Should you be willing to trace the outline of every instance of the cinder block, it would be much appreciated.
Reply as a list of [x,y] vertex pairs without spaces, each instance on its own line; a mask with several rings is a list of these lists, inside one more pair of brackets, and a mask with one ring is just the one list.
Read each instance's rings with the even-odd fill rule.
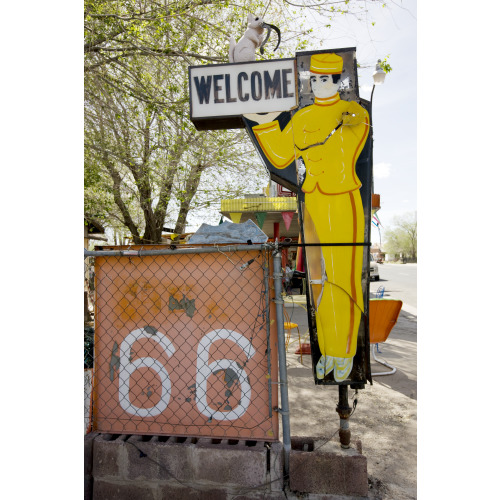
[[[310,446],[310,438],[294,438],[290,459],[290,490],[305,493],[351,495],[366,496],[368,492],[368,486],[367,463],[366,458],[353,448],[343,451],[337,443],[319,448],[316,444],[325,442],[314,438],[312,450]],[[301,448],[309,451],[300,451]]]
[[84,478],[84,500],[92,500],[93,498],[93,479],[91,475],[85,475]]
[[[227,495],[227,500],[282,500],[286,498],[284,495],[283,491],[277,492],[273,492],[265,491],[261,489],[250,490],[248,489],[232,490],[228,490]],[[288,496],[288,498],[296,498],[292,497]]]
[[346,494],[364,496],[368,495],[368,485],[367,462],[367,458],[360,454],[347,458],[347,465],[345,474],[346,488]]
[[[312,494],[307,494],[307,499],[310,500],[373,500],[373,498],[362,496],[343,495],[331,494],[314,494],[310,493]],[[380,497],[376,497],[375,496],[376,500],[381,500]]]
[[156,496],[154,492],[154,486],[139,485],[131,482],[114,482],[103,480],[94,480],[93,496],[93,500],[156,500]]
[[125,443],[125,447],[124,451],[127,459],[124,463],[126,480],[139,480],[158,481],[160,474],[160,470],[158,458],[158,437],[154,436],[148,436],[132,435]]
[[242,500],[260,499],[263,495],[270,498],[281,498],[283,483],[283,444],[273,442],[270,447],[263,442],[243,440],[181,438],[177,437],[166,438],[104,434],[95,436],[93,450],[93,468],[94,484],[93,491],[105,498],[133,498],[134,494],[154,495],[156,499],[161,498],[182,498],[208,500],[224,500],[236,494]]
[[268,475],[270,483],[270,490],[274,492],[282,491],[283,487],[283,479],[284,453],[283,444],[280,442],[276,442],[271,444],[269,466],[270,471]]
[[263,442],[256,441],[232,440],[200,439],[195,447],[193,459],[194,471],[194,480],[209,481],[222,485],[258,486],[266,483],[267,467],[267,449]]
[[84,436],[84,475],[92,475],[92,470],[93,448],[93,442],[99,433],[93,432]]
[[194,453],[196,438],[187,438],[185,442],[178,442],[180,438],[171,437],[165,442],[160,441],[157,443],[158,461],[160,465],[159,470],[159,478],[166,481],[174,479],[181,481],[187,481],[191,482],[195,476],[194,463]]
[[118,478],[122,477],[123,473],[121,466],[124,459],[124,439],[128,436],[122,435],[115,439],[113,435],[109,434],[102,434],[95,437],[93,444],[93,456],[92,473],[94,478],[101,478],[108,477]]
[[177,483],[177,484],[170,483],[168,484],[164,484],[159,487],[160,492],[158,498],[162,500],[227,500],[232,497],[228,496],[225,490],[220,490],[209,488],[205,489],[203,486],[195,485],[196,489],[192,488],[187,485],[184,486]]
[[253,490],[249,488],[220,488],[204,487],[200,485],[195,485],[196,489],[176,484],[170,483],[159,487],[161,492],[158,498],[162,500],[254,500],[283,500],[284,497],[283,492],[270,492],[259,489]]

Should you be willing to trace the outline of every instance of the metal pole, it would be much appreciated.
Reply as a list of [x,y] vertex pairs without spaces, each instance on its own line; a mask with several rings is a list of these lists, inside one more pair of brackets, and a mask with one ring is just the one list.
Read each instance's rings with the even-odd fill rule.
[[280,383],[281,409],[279,409],[282,419],[283,435],[284,457],[284,472],[286,478],[289,474],[289,459],[291,448],[290,423],[289,416],[288,387],[287,380],[286,357],[285,336],[283,314],[282,283],[281,260],[281,250],[277,249],[273,253],[273,272],[275,295],[276,315],[278,342],[279,375]]
[[339,434],[341,446],[343,448],[349,448],[350,444],[351,432],[349,428],[349,419],[352,409],[349,405],[348,396],[348,385],[339,385],[339,402],[337,406],[336,410],[339,415],[340,419],[340,429]]
[[273,415],[272,396],[271,363],[271,354],[270,331],[270,304],[269,281],[269,259],[267,253],[264,258],[264,278],[265,300],[266,329],[267,353],[268,380],[268,391],[269,417],[271,420]]
[[240,251],[265,250],[272,247],[268,244],[254,244],[252,245],[205,246],[195,247],[189,247],[178,246],[174,249],[170,249],[166,245],[164,249],[148,250],[149,249],[132,250],[112,250],[90,251],[84,249],[84,257],[102,257],[106,256],[127,257],[139,256],[138,257],[148,256],[186,254],[215,253],[219,252],[226,253],[230,253]]

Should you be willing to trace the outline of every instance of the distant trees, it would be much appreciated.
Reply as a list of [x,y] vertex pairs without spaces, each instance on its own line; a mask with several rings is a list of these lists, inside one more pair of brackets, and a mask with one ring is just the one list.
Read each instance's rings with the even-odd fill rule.
[[393,218],[393,226],[384,230],[384,249],[386,253],[400,255],[411,261],[416,262],[417,258],[417,211],[407,213],[401,216],[397,216]]

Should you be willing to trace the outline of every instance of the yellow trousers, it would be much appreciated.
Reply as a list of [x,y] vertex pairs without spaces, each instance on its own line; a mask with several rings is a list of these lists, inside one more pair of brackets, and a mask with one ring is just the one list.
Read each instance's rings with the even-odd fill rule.
[[[308,247],[306,253],[316,314],[318,342],[322,354],[335,357],[353,357],[356,352],[358,328],[364,305],[361,281],[363,258],[363,246],[325,246],[321,247]],[[317,189],[305,195],[304,224],[305,243],[341,243],[364,242],[364,213],[360,194],[358,190],[336,195],[324,195]]]

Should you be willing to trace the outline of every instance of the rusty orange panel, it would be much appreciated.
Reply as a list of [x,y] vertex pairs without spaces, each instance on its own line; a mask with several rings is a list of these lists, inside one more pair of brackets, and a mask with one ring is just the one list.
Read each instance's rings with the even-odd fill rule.
[[[94,429],[102,432],[165,435],[228,437],[271,441],[279,438],[278,419],[275,410],[270,417],[269,404],[277,408],[277,338],[274,305],[271,309],[270,346],[270,371],[268,363],[263,264],[265,255],[256,250],[228,254],[217,253],[203,254],[133,257],[96,257],[95,269],[96,279]],[[240,267],[251,259],[256,260],[242,271]]]

